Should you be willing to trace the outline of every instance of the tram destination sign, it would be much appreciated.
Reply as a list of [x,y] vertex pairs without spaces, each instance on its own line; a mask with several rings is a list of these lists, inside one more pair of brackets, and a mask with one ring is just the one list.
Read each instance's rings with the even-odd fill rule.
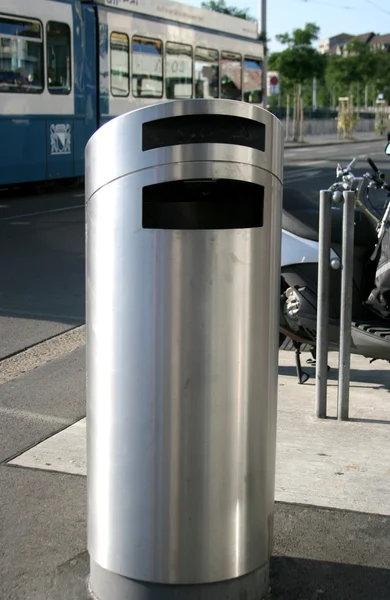
[[258,36],[257,23],[228,15],[218,13],[201,8],[190,6],[169,0],[95,0],[98,4],[102,4],[108,7],[117,8],[173,21],[180,23],[196,26],[229,34],[242,36],[250,39],[257,40]]

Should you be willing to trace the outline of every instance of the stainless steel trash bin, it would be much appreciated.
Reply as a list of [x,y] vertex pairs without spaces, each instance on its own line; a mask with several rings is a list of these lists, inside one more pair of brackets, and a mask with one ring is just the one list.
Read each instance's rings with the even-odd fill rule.
[[90,588],[99,600],[259,600],[267,590],[269,559],[272,541],[275,458],[283,138],[281,124],[269,111],[243,103],[220,100],[186,100],[159,104],[135,111],[112,120],[95,133],[86,148],[87,254],[87,369],[88,545],[91,561]]

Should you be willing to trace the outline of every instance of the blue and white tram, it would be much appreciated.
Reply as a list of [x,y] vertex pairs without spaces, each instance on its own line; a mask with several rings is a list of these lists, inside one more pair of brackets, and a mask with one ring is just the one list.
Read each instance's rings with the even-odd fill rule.
[[262,103],[262,45],[257,39],[257,24],[166,0],[29,0],[2,0],[0,8],[0,186],[82,176],[84,172],[84,146],[96,129],[113,117],[133,109],[163,100],[196,97],[224,98]]

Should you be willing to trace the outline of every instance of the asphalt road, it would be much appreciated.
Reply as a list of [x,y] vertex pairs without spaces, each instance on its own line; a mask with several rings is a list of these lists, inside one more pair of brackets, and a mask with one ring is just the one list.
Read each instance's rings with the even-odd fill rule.
[[390,173],[390,157],[385,155],[385,141],[382,142],[364,142],[356,144],[344,144],[318,147],[286,148],[285,156],[284,187],[294,187],[312,197],[317,197],[320,189],[327,189],[335,179],[337,163],[340,163],[345,168],[354,157],[358,159],[353,171],[358,176],[371,169],[366,162],[368,157],[374,160],[379,168]]
[[84,322],[85,316],[84,194],[82,190],[73,190],[61,193],[44,195],[38,197],[16,198],[0,197],[0,332],[0,359],[17,352]]
[[[85,316],[85,301],[84,198],[82,188],[69,188],[61,192],[21,197],[5,195],[0,196],[0,270],[1,274],[0,291],[0,359],[20,351],[84,322]],[[334,180],[337,161],[345,165],[355,156],[359,159],[357,175],[366,168],[365,161],[367,154],[377,161],[379,168],[390,169],[390,160],[384,153],[384,142],[362,142],[364,143],[316,147],[289,148],[285,150],[285,166],[284,181],[285,187],[293,187],[312,197],[317,197],[319,189],[328,187]]]

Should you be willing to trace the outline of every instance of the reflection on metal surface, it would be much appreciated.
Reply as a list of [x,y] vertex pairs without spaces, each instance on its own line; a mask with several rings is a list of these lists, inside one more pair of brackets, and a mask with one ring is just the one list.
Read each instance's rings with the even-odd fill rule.
[[[268,564],[274,492],[281,210],[282,134],[280,125],[271,114],[251,106],[224,101],[167,103],[119,118],[97,132],[87,147],[87,345],[89,545],[92,564],[130,579],[171,584],[211,583],[240,577]],[[261,227],[218,229],[143,229],[143,190],[149,186],[175,182],[206,182],[232,180],[225,190],[227,202],[240,202],[239,189],[249,183],[257,187],[264,206]],[[255,116],[266,125],[266,152],[222,144],[203,144],[169,147],[141,152],[142,122],[189,112],[224,111],[251,119]]]

